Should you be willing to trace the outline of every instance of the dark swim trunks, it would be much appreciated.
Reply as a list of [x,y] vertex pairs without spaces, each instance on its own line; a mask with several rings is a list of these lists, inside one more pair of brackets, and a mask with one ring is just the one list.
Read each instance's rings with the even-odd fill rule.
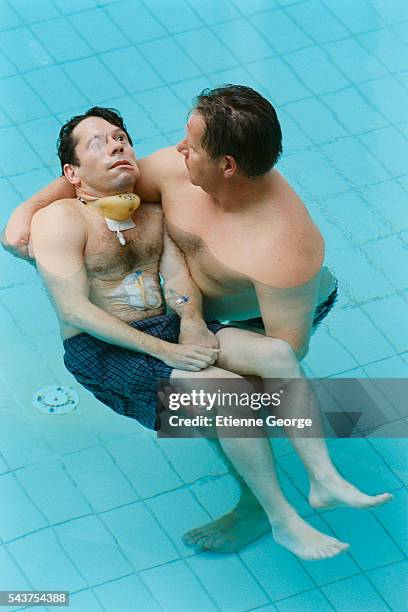
[[[313,329],[315,330],[320,323],[325,319],[331,310],[335,303],[338,295],[337,283],[336,286],[332,293],[316,308],[313,321]],[[241,322],[252,326],[258,329],[264,329],[264,325],[261,317],[251,319]]]
[[[160,381],[168,384],[173,368],[158,359],[147,354],[129,350],[105,342],[85,333],[81,333],[64,341],[64,364],[79,383],[93,393],[96,398],[119,414],[138,420],[143,426],[154,430],[158,430],[158,402],[157,393]],[[180,320],[176,314],[158,316],[130,323],[132,327],[168,342],[177,343],[180,329]],[[215,321],[207,322],[207,327],[214,333],[227,326]]]

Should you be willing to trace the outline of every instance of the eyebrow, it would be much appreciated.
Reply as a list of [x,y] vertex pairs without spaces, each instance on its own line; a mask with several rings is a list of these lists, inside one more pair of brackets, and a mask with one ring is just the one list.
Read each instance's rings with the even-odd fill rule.
[[[106,139],[106,131],[103,135],[101,134],[96,134],[91,137],[88,140],[85,144],[85,147],[88,148],[93,140],[97,139],[101,139],[104,136]],[[128,138],[125,131],[121,128],[117,127],[110,133],[114,134],[121,133],[125,135],[127,139]]]

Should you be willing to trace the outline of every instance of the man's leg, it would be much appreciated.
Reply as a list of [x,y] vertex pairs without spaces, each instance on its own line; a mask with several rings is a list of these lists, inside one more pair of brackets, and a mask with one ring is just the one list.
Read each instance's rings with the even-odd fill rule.
[[[306,523],[296,512],[283,495],[277,477],[271,447],[268,440],[264,437],[252,438],[237,438],[227,437],[223,427],[216,427],[222,450],[257,498],[262,506],[270,522],[275,540],[302,558],[307,559],[322,559],[334,556],[346,549],[348,545],[339,541],[316,530]],[[188,392],[198,387],[205,392],[215,392],[223,379],[240,380],[240,385],[245,381],[240,377],[220,368],[211,366],[205,370],[194,374],[194,379],[191,372],[176,370],[172,372],[171,383],[184,392]],[[233,409],[235,415],[253,417],[252,410],[235,404]],[[216,405],[217,413],[228,417],[230,410],[226,411],[222,405]],[[203,548],[212,548],[204,538],[196,543]],[[253,389],[249,385],[249,392]]]
[[[285,417],[311,419],[313,424],[312,437],[298,436],[294,427],[286,427],[285,431],[303,462],[311,482],[309,501],[313,507],[331,507],[339,505],[347,505],[359,508],[373,507],[391,500],[393,496],[388,493],[372,496],[364,494],[341,477],[330,458],[321,422],[320,412],[312,390],[302,371],[296,356],[286,343],[246,331],[229,328],[218,331],[221,352],[217,361],[217,365],[240,374],[261,376],[264,380],[266,392],[268,389],[268,379],[280,379],[292,381],[287,386],[287,392],[284,403]],[[275,382],[269,392],[276,391]]]

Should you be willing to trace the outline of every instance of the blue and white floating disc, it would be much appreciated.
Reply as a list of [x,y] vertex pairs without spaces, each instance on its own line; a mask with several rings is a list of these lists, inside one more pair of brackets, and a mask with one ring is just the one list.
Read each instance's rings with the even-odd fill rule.
[[78,393],[72,388],[64,386],[50,386],[39,389],[33,396],[33,405],[42,412],[48,414],[62,415],[70,412],[75,409],[79,401]]

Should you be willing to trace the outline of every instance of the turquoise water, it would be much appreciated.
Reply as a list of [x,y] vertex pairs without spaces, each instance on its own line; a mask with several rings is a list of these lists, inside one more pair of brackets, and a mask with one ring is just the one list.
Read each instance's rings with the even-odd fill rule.
[[[88,0],[0,0],[0,163],[1,225],[16,205],[59,173],[54,144],[60,122],[94,104],[116,107],[124,114],[140,157],[180,139],[191,98],[203,88],[231,81],[255,87],[277,105],[284,132],[284,155],[279,167],[304,199],[327,241],[327,261],[340,280],[340,301],[313,338],[305,369],[311,376],[408,377],[407,271],[408,4],[402,0],[186,0],[106,1]],[[195,554],[180,542],[181,533],[230,509],[238,493],[222,465],[203,441],[158,441],[134,422],[114,414],[77,385],[63,367],[55,317],[33,269],[1,251],[0,327],[2,340],[0,384],[0,589],[65,589],[71,592],[71,610],[82,612],[144,610],[206,611],[401,610],[406,599],[407,545],[406,515],[407,449],[406,439],[337,440],[330,443],[334,459],[346,476],[371,493],[387,490],[395,492],[394,503],[370,512],[344,509],[316,513],[306,504],[304,471],[286,441],[278,441],[276,451],[282,483],[291,502],[310,523],[351,543],[350,552],[328,562],[301,562],[266,536],[234,555]],[[38,412],[30,402],[36,388],[54,384],[74,385],[80,395],[79,409],[65,416],[51,417]]]

